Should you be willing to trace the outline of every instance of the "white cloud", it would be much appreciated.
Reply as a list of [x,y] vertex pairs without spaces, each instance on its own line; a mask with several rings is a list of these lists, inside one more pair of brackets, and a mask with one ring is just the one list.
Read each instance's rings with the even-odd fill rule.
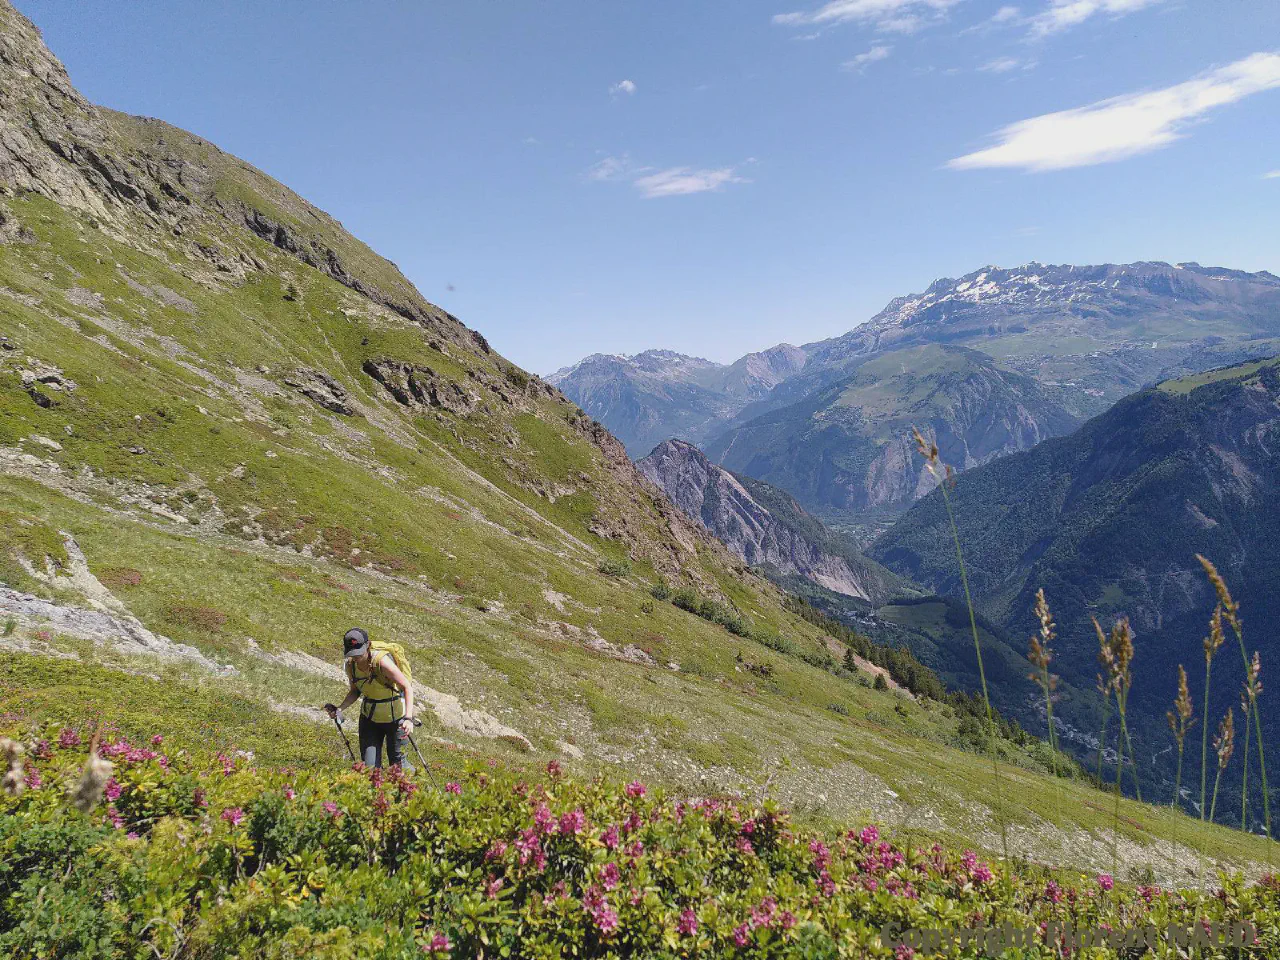
[[1008,57],[1002,57],[990,61],[977,68],[980,71],[994,73],[1004,73],[1015,69],[1021,65],[1020,61],[1014,58]]
[[1001,6],[991,18],[991,22],[998,23],[1008,22],[1017,19],[1020,14],[1020,8],[1016,6]]
[[1050,6],[1032,19],[1032,31],[1034,35],[1043,36],[1075,26],[1098,14],[1107,14],[1118,17],[1164,2],[1164,0],[1050,0]]
[[609,89],[610,95],[616,95],[620,93],[632,95],[637,91],[637,86],[635,82],[629,79],[625,79],[612,85]]
[[636,168],[631,161],[629,156],[625,154],[621,156],[609,156],[602,159],[588,169],[586,175],[588,179],[596,181],[613,181],[629,179],[648,168]]
[[944,11],[961,0],[830,0],[814,11],[801,11],[779,14],[772,18],[774,23],[788,25],[804,24],[823,25],[850,22],[875,23],[882,24],[902,21],[915,10]]
[[[736,167],[708,168],[696,168],[685,166],[673,167],[655,171],[653,167],[634,164],[628,154],[604,157],[587,170],[585,175],[588,180],[600,182],[629,182],[646,198],[653,198],[684,195],[718,190],[726,184],[750,182],[737,174]],[[745,163],[754,163],[756,158],[748,158]]]
[[1280,168],[1269,172],[1263,175],[1263,179],[1280,179]]
[[841,69],[863,73],[870,64],[884,60],[890,56],[892,48],[885,45],[875,45],[865,53],[859,54],[850,60],[846,61],[841,65]]
[[1177,85],[1163,89],[1117,97],[1079,108],[1047,114],[1011,124],[996,133],[994,146],[951,160],[946,166],[956,169],[1000,167],[1039,171],[1062,169],[1119,160],[1163,147],[1182,137],[1185,126],[1212,110],[1280,85],[1280,53],[1261,52]]
[[645,198],[654,198],[685,195],[718,190],[726,184],[749,182],[737,175],[733,167],[713,169],[696,169],[688,167],[674,167],[634,179],[634,184]]
[[881,32],[902,34],[906,35],[915,33],[925,25],[924,19],[914,14],[908,14],[903,16],[882,20],[876,24],[876,29]]

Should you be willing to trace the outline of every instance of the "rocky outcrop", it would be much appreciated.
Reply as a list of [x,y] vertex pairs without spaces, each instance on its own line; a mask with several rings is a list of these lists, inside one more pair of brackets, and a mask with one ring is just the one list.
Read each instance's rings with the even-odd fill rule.
[[392,359],[372,359],[364,362],[361,369],[377,382],[400,404],[407,407],[419,407],[440,408],[455,414],[464,416],[473,410],[479,400],[455,382],[438,374],[428,367],[415,365]]
[[349,404],[347,391],[331,376],[321,371],[303,369],[296,371],[284,380],[285,384],[291,387],[323,408],[345,416],[352,416],[355,412],[354,408]]
[[799,508],[787,495],[748,478],[740,478],[710,462],[695,446],[680,440],[664,441],[636,465],[640,471],[658,486],[686,514],[711,532],[747,564],[790,576],[800,576],[834,592],[878,603],[891,588],[893,577],[855,553],[847,544],[837,544],[835,535]]

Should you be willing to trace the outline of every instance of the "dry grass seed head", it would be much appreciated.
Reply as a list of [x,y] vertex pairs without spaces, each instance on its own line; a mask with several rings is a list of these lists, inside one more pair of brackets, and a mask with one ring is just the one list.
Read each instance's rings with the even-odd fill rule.
[[6,771],[0,783],[0,791],[12,797],[17,797],[25,790],[23,756],[25,749],[20,743],[3,737],[0,741],[0,754],[3,755]]
[[112,763],[100,757],[95,748],[88,757],[80,778],[70,792],[72,804],[83,813],[88,813],[101,801],[104,790],[111,777],[113,769]]
[[1226,715],[1219,725],[1217,734],[1213,740],[1213,746],[1217,753],[1219,770],[1225,769],[1233,752],[1234,746],[1234,708],[1229,708]]
[[1240,627],[1239,608],[1233,599],[1226,584],[1225,580],[1212,562],[1202,555],[1197,554],[1196,558],[1201,564],[1216,593],[1223,613],[1232,627],[1238,631]]
[[1214,612],[1210,619],[1209,634],[1203,639],[1203,645],[1206,663],[1210,662],[1213,656],[1222,645],[1225,639],[1222,623],[1224,608],[1220,602],[1215,608]]

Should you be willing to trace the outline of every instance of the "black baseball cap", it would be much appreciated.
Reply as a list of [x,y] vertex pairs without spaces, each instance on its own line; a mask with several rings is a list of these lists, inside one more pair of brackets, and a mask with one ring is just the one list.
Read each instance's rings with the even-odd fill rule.
[[347,631],[343,639],[345,658],[353,658],[362,656],[367,652],[370,641],[367,633],[363,628],[355,627]]

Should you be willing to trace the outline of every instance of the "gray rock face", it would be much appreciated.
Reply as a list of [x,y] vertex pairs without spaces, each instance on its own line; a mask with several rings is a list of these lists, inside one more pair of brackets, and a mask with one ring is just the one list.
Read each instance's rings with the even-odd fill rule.
[[784,575],[801,576],[831,591],[878,603],[892,588],[893,577],[858,555],[846,544],[835,544],[835,536],[802,511],[787,495],[748,478],[740,478],[712,463],[693,445],[680,440],[664,441],[636,465],[644,475],[660,487],[685,514],[705,527],[749,565],[768,568]]

